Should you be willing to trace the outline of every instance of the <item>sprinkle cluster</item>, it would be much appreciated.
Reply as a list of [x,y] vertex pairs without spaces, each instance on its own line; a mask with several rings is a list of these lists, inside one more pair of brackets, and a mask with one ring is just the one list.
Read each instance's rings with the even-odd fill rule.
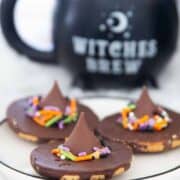
[[127,107],[123,108],[120,114],[120,116],[118,120],[116,121],[119,123],[123,126],[123,128],[133,131],[160,131],[168,126],[168,125],[171,121],[171,120],[168,114],[165,110],[160,107],[156,110],[158,111],[156,113],[155,111],[153,117],[149,117],[149,115],[144,115],[143,117],[139,118],[137,118],[134,112],[135,108],[136,110],[136,106],[134,103],[130,103]]
[[39,125],[45,127],[50,127],[56,125],[58,125],[59,128],[62,129],[65,127],[63,126],[74,122],[77,121],[78,116],[77,109],[77,104],[75,99],[71,99],[70,101],[70,105],[66,106],[64,113],[60,108],[53,106],[46,106],[42,108],[40,105],[41,99],[41,97],[40,96],[37,96],[30,98],[28,102],[28,107],[26,113],[29,117],[30,117]]
[[77,154],[79,155],[75,155],[72,153],[71,152],[69,148],[64,146],[65,145],[62,145],[58,146],[58,148],[52,150],[52,154],[53,154],[58,157],[62,160],[68,160],[78,162],[82,161],[86,161],[95,159],[99,159],[105,157],[111,153],[111,150],[107,147],[101,148],[95,147],[93,148],[93,152],[89,154],[85,153],[87,152],[81,152]]

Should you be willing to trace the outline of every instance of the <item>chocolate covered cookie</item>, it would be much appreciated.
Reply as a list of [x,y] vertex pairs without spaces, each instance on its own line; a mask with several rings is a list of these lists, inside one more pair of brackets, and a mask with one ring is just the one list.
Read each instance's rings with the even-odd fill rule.
[[105,118],[99,126],[98,131],[100,135],[110,140],[117,142],[124,142],[128,144],[132,147],[135,152],[145,152],[149,153],[156,152],[160,152],[171,149],[176,148],[180,146],[180,114],[168,109],[161,106],[155,104],[149,96],[147,88],[144,88],[140,97],[138,101],[134,103],[132,102],[125,107],[118,113]]
[[75,99],[70,99],[63,96],[59,88],[57,83],[55,82],[53,86],[48,95],[44,97],[40,96],[34,96],[21,99],[14,102],[8,107],[7,112],[7,121],[11,129],[15,131],[18,136],[24,139],[35,142],[45,141],[53,139],[63,139],[67,137],[71,132],[79,117],[79,113],[83,111],[87,114],[88,118],[88,123],[91,129],[94,130],[98,123],[98,118],[92,110],[76,101]]
[[113,177],[121,174],[129,168],[131,161],[132,157],[132,153],[129,147],[121,143],[118,143],[106,141],[103,142],[99,140],[89,128],[86,122],[86,118],[88,120],[87,114],[82,113],[79,120],[74,129],[70,135],[65,142],[61,141],[57,141],[51,142],[47,144],[41,145],[31,153],[31,161],[32,165],[37,172],[45,177],[64,180],[70,180],[89,179],[94,180],[105,179],[109,179]]

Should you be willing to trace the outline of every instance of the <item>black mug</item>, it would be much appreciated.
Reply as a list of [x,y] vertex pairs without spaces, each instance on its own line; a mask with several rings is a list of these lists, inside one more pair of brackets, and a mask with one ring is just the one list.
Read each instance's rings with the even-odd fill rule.
[[178,31],[178,14],[175,0],[87,0],[57,0],[57,3],[54,18],[53,38],[55,47],[52,52],[40,51],[34,49],[23,42],[19,36],[14,25],[14,8],[17,0],[2,0],[1,9],[1,17],[2,29],[7,40],[11,46],[21,53],[25,54],[32,59],[41,62],[60,62],[61,65],[66,67],[74,76],[78,77],[76,83],[81,84],[86,87],[105,82],[112,82],[119,85],[125,84],[134,85],[144,84],[146,82],[150,82],[156,86],[155,76],[163,69],[163,67],[169,60],[176,47]]

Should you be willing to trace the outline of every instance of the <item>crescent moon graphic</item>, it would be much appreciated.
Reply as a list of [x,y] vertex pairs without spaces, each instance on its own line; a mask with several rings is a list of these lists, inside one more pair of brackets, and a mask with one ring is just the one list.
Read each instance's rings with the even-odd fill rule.
[[122,12],[116,11],[117,12],[112,12],[110,15],[109,21],[110,20],[114,20],[115,18],[118,22],[118,24],[114,25],[110,25],[109,23],[109,26],[112,32],[116,33],[120,33],[124,32],[127,28],[128,24],[128,20],[126,16]]

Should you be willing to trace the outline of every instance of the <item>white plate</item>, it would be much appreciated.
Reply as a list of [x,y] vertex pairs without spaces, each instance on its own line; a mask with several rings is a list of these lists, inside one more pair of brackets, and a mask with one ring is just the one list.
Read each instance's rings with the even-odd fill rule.
[[[27,142],[16,137],[16,136],[8,127],[6,123],[0,127],[0,161],[4,162],[10,166],[16,169],[29,174],[37,175],[31,166],[29,157],[31,152],[37,145]],[[135,155],[130,169],[124,174],[120,177],[123,179],[132,179],[149,176],[163,172],[178,166],[180,163],[180,148],[175,150],[159,154],[149,154]],[[87,105],[93,109],[97,113],[101,119],[110,114],[118,112],[121,108],[127,104],[128,100],[104,98],[100,98],[89,98],[81,99],[81,102]],[[6,179],[8,173],[9,174],[14,173],[13,179],[16,179],[15,173],[11,170],[3,170],[3,166],[2,169],[0,167],[0,179]],[[34,178],[29,178],[26,176],[21,176],[20,180],[21,179],[33,179]]]

